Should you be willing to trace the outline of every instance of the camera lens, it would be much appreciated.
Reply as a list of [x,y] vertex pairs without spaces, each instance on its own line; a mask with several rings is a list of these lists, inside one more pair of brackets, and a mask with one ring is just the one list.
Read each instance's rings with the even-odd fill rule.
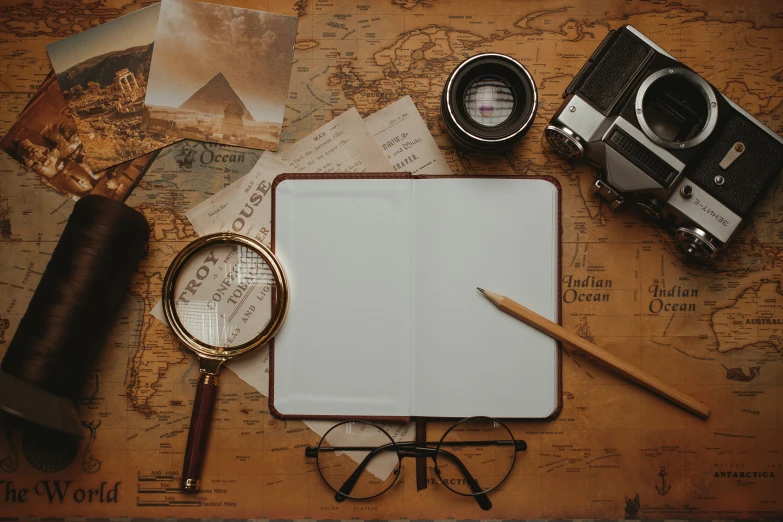
[[671,68],[657,71],[648,77],[640,87],[635,102],[638,121],[646,135],[654,142],[664,147],[674,149],[686,149],[702,143],[714,130],[717,120],[717,101],[712,89],[703,79],[691,71],[681,68]]
[[465,60],[449,76],[442,94],[441,111],[447,131],[455,142],[470,149],[492,152],[508,149],[521,139],[532,125],[537,106],[537,92],[533,79],[523,65],[508,56],[495,53],[484,53]]

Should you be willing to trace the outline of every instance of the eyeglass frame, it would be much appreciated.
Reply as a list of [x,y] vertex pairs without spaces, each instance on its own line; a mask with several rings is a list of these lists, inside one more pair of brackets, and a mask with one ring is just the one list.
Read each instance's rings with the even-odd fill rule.
[[[486,494],[500,486],[510,475],[516,461],[517,452],[527,450],[527,443],[523,440],[514,438],[513,434],[506,424],[495,418],[484,416],[475,416],[460,420],[446,430],[435,448],[427,447],[434,442],[395,442],[386,430],[372,422],[361,420],[349,420],[336,424],[323,435],[317,446],[306,446],[304,456],[316,459],[316,464],[319,474],[328,487],[335,492],[335,500],[340,503],[347,499],[368,500],[382,495],[398,482],[402,465],[402,459],[406,457],[429,457],[433,459],[435,474],[447,489],[459,495],[474,497],[483,510],[489,510],[492,506]],[[354,471],[338,490],[326,479],[320,466],[318,455],[326,438],[330,432],[341,426],[355,423],[375,427],[389,439],[389,444],[372,447],[364,446],[328,446],[328,451],[369,451],[366,457],[359,463]],[[512,461],[508,471],[504,477],[490,488],[477,491],[480,487],[459,457],[440,447],[451,445],[493,445],[513,443],[514,449]],[[394,449],[398,459],[394,474],[395,478],[385,489],[373,495],[364,497],[352,497],[350,493],[361,474],[365,471],[368,464],[379,452]],[[509,441],[482,441],[444,442],[449,433],[457,427],[467,422],[486,419],[500,426],[510,435]],[[437,463],[437,458],[441,453],[454,460],[473,493],[465,493],[454,489],[441,479],[440,469]]]

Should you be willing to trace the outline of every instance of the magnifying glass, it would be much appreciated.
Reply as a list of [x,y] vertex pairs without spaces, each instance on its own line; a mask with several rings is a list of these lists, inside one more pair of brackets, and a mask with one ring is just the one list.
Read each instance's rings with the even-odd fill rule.
[[217,395],[218,374],[224,362],[231,358],[250,352],[266,344],[275,336],[285,319],[289,300],[289,288],[285,272],[276,257],[266,246],[251,238],[233,233],[218,233],[200,237],[185,247],[170,264],[163,283],[163,306],[166,319],[179,340],[199,357],[200,371],[189,431],[180,487],[188,491],[198,491],[215,396]]

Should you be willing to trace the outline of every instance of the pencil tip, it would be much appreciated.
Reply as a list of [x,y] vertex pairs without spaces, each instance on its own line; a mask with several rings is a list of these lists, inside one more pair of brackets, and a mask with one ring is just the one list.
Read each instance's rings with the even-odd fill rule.
[[479,287],[477,287],[477,291],[478,289],[481,293],[485,293],[485,290]]

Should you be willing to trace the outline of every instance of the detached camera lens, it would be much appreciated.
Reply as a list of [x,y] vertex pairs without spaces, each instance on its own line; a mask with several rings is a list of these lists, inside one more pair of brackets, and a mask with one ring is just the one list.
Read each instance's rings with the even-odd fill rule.
[[532,125],[537,107],[537,92],[533,79],[524,66],[508,56],[494,53],[485,53],[470,58],[461,63],[450,75],[443,90],[441,110],[447,131],[454,141],[464,147],[482,151],[495,152],[508,149],[521,139]]

